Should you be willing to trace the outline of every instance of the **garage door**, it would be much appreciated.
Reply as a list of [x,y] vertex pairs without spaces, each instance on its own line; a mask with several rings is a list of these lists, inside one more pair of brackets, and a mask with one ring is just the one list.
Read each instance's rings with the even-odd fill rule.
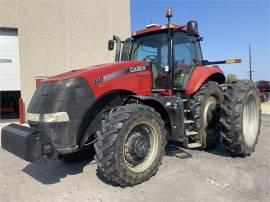
[[20,86],[20,75],[19,58],[18,37],[17,30],[13,29],[1,29],[0,27],[0,91],[17,91],[21,89]]

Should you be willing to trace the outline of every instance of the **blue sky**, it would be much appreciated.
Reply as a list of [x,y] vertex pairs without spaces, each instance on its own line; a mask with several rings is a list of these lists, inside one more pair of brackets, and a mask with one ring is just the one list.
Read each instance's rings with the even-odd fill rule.
[[218,0],[191,0],[187,1],[181,0],[173,0],[167,1],[163,0],[131,0],[131,32],[143,28],[149,23],[166,24],[165,12],[166,8],[172,8],[173,14],[172,23],[184,25],[189,20],[197,20],[199,24],[199,31],[205,40],[201,42],[204,58],[210,61],[228,59],[242,58],[242,64],[220,65],[226,74],[231,73],[235,73],[239,79],[248,79],[248,70],[249,66],[248,59],[248,44],[251,43],[252,49],[252,63],[255,72],[253,74],[254,80],[270,80],[270,0]]

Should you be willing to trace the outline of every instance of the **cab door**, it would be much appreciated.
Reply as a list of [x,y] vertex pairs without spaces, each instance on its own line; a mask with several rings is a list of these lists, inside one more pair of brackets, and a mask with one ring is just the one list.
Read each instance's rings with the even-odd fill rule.
[[199,60],[201,61],[201,52],[198,48],[200,47],[198,42],[196,38],[185,33],[181,32],[176,32],[174,36],[174,41],[173,45],[174,53],[174,78],[173,82],[174,88],[184,89],[186,86],[193,70]]

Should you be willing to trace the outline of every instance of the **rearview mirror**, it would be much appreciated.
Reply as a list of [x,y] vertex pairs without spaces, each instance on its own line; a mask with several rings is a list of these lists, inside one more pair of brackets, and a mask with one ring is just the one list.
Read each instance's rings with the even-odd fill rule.
[[114,40],[112,39],[108,41],[108,50],[113,50],[114,48]]

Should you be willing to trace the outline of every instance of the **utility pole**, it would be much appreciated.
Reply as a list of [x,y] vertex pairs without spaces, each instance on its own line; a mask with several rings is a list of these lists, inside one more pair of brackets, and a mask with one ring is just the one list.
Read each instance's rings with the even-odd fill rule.
[[249,77],[252,82],[252,73],[255,71],[252,70],[252,66],[251,53],[251,45],[249,42],[249,72],[248,70],[249,74]]

